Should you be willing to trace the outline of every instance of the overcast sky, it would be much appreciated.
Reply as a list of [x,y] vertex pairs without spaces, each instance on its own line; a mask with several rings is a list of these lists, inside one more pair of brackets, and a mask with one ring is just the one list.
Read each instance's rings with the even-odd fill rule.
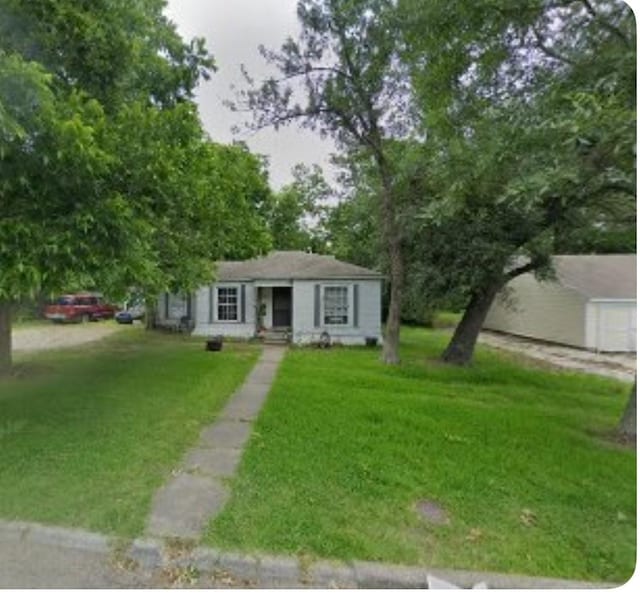
[[302,162],[307,164],[318,163],[326,169],[332,144],[307,131],[301,131],[294,127],[278,130],[264,130],[252,136],[246,133],[234,136],[231,131],[232,125],[244,123],[247,115],[235,114],[223,105],[224,99],[233,99],[232,85],[243,86],[243,80],[240,70],[241,64],[245,64],[250,75],[257,81],[267,78],[269,71],[257,49],[260,44],[276,50],[289,35],[295,36],[298,30],[296,15],[296,0],[168,0],[167,14],[176,24],[181,35],[188,39],[196,36],[205,38],[209,50],[215,57],[218,69],[209,82],[202,82],[196,95],[203,123],[213,140],[220,142],[229,142],[235,138],[246,141],[252,151],[268,156],[270,161],[270,178],[272,187],[277,188],[291,180],[291,168],[297,163]]

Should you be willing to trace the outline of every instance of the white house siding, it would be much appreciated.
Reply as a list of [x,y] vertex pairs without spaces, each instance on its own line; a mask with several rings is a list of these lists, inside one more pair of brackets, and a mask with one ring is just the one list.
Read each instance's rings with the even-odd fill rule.
[[[374,337],[381,341],[381,280],[357,280],[351,279],[342,281],[338,280],[294,280],[293,285],[293,307],[292,320],[293,334],[292,339],[294,343],[302,344],[319,341],[323,332],[327,332],[333,342],[349,345],[365,344],[365,337]],[[321,304],[319,326],[315,327],[315,293],[317,284],[321,289],[321,303],[322,301],[322,289],[327,286],[347,286],[349,299],[348,320],[347,325],[324,325]],[[355,311],[354,304],[355,285],[358,293],[357,321],[354,320]]]
[[[188,306],[187,297],[183,294],[174,294],[164,293],[159,296],[156,314],[156,319],[161,325],[166,324],[175,324],[179,322],[181,318],[188,315]],[[194,300],[192,295],[191,302],[191,316],[193,316],[194,308]]]
[[600,351],[623,352],[635,352],[637,347],[636,340],[636,300],[593,300],[587,305],[586,334],[586,347]]
[[[247,339],[255,336],[256,326],[256,289],[252,282],[234,282],[217,284],[200,288],[196,293],[195,324],[193,334],[200,336],[220,335]],[[217,321],[217,294],[216,287],[238,287],[241,292],[241,285],[245,285],[245,317],[244,322]]]
[[586,336],[586,299],[580,294],[555,282],[538,282],[533,275],[527,274],[516,278],[508,286],[507,303],[498,295],[491,308],[484,323],[484,329],[500,331],[522,336],[580,347],[587,347]]
[[265,328],[271,328],[273,324],[272,291],[272,287],[259,287],[260,297],[260,302],[264,307],[264,314],[262,322]]

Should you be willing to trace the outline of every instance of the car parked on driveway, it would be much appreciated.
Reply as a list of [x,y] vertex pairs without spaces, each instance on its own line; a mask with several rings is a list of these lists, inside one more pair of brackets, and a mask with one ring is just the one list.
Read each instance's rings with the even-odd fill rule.
[[105,303],[101,295],[97,293],[79,293],[77,294],[69,294],[61,296],[52,304],[46,306],[44,313],[46,318],[54,322],[87,322],[113,318],[116,311],[116,307]]
[[138,304],[134,304],[120,311],[115,314],[115,320],[120,324],[132,324],[136,320],[142,320],[145,315],[145,309],[143,305]]

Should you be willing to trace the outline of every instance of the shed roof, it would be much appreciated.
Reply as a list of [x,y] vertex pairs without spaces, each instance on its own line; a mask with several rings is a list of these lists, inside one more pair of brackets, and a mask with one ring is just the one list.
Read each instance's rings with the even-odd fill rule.
[[565,255],[555,256],[553,260],[558,281],[563,285],[573,289],[590,299],[636,299],[636,284],[637,274],[635,254],[610,254],[606,255]]
[[300,251],[275,251],[265,256],[245,261],[222,261],[217,264],[218,277],[219,281],[262,280],[303,279],[309,280],[314,279],[377,279],[382,278],[381,274],[372,270],[338,260],[332,256],[313,254]]

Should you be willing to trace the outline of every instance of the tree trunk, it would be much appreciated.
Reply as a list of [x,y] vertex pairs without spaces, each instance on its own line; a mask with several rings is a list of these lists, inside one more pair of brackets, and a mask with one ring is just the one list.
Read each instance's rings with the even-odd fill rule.
[[403,273],[403,263],[400,245],[400,241],[392,240],[389,244],[390,270],[390,300],[385,332],[383,355],[383,361],[388,364],[398,364],[400,360],[399,355],[400,318],[401,310],[402,289]]
[[11,371],[12,363],[11,319],[12,311],[11,304],[8,302],[4,302],[0,301],[0,376],[6,375]]
[[148,299],[145,302],[145,326],[146,330],[151,330],[155,328],[156,324],[156,301]]
[[635,439],[637,430],[637,377],[636,375],[626,408],[623,414],[618,427],[618,433],[624,437]]
[[454,332],[453,337],[441,357],[445,362],[457,365],[467,365],[471,363],[478,336],[488,312],[495,297],[502,286],[502,282],[495,282],[479,290],[473,295],[465,310],[463,317]]
[[381,208],[383,236],[385,241],[389,261],[390,283],[390,300],[385,332],[382,360],[387,364],[396,365],[400,363],[399,349],[400,321],[404,267],[401,240],[396,219],[396,212],[393,194],[391,175],[385,160],[379,157],[379,164],[382,183],[382,203]]

